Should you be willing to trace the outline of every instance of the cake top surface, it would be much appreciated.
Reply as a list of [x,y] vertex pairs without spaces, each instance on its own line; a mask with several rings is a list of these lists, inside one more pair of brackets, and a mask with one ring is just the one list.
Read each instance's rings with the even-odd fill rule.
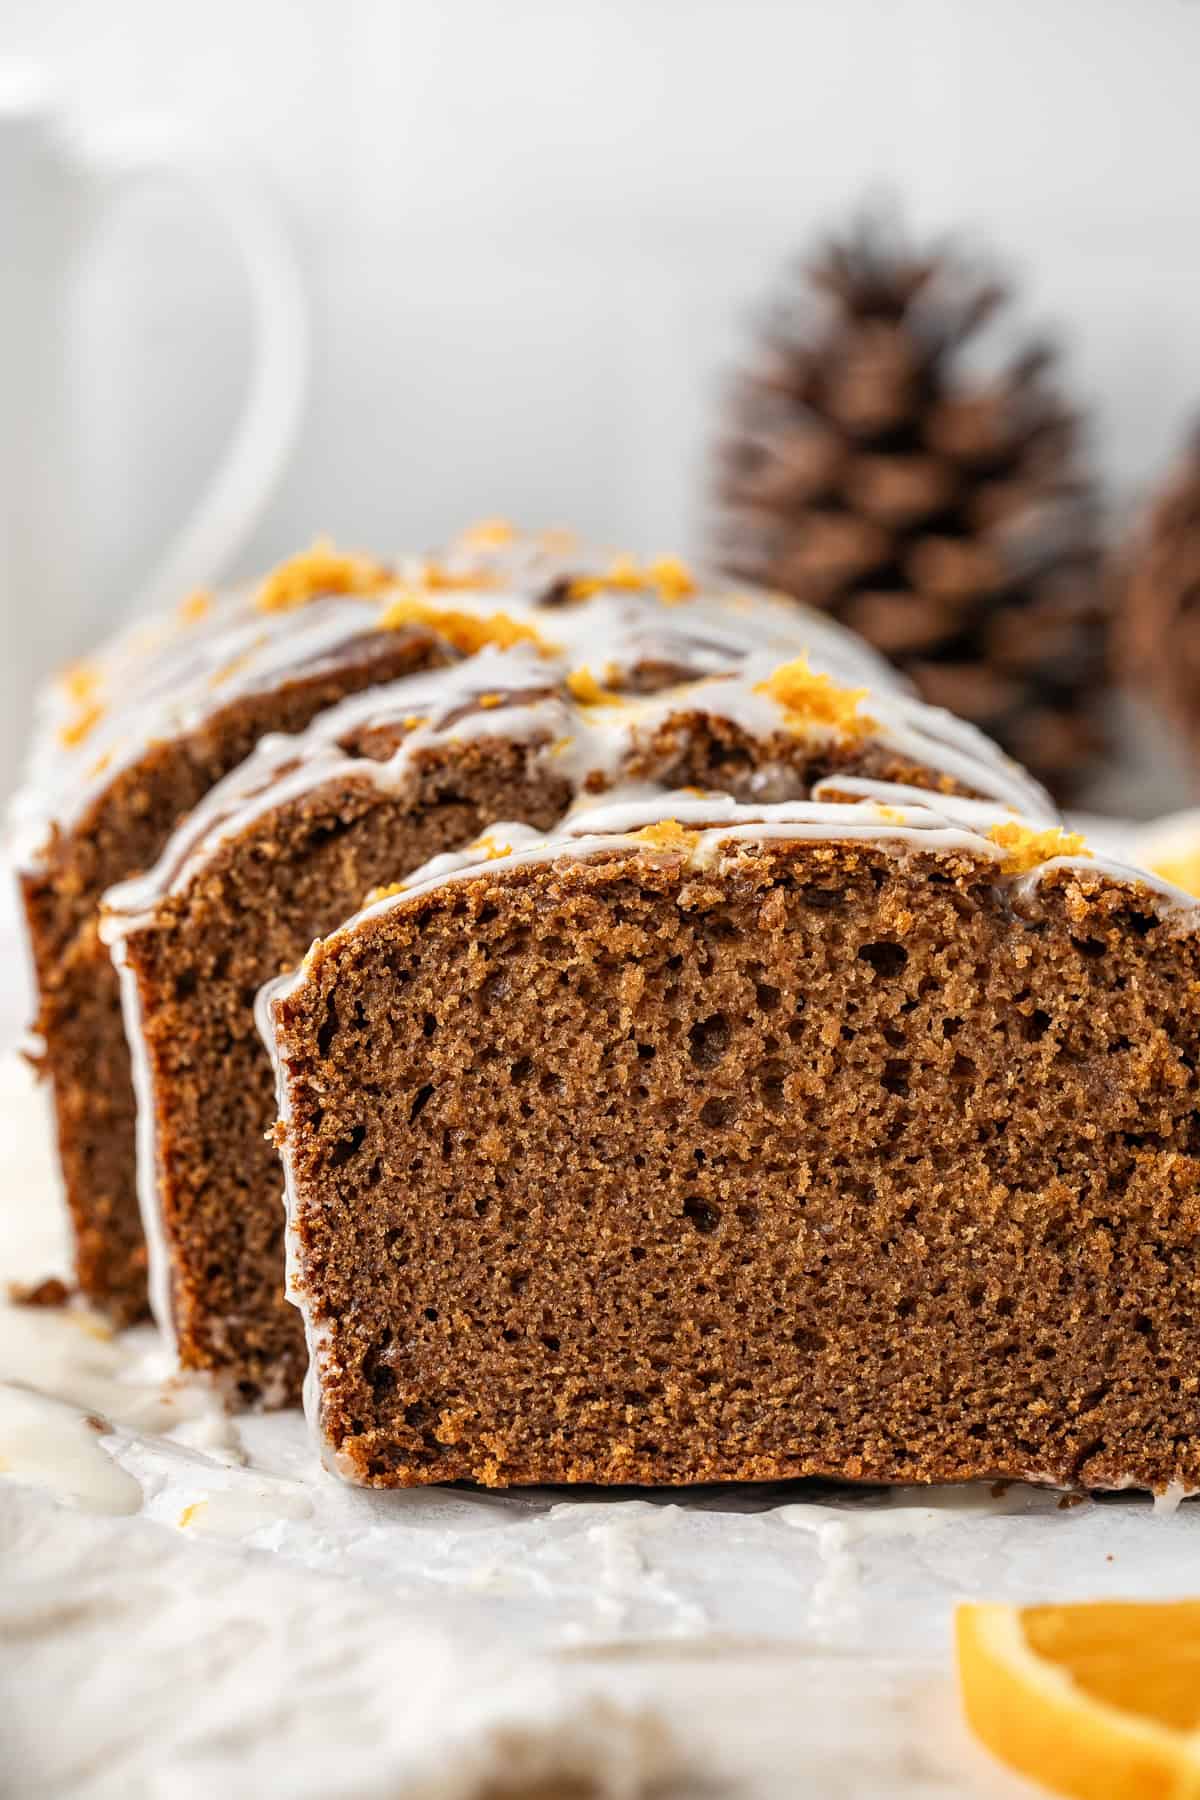
[[[770,750],[797,740],[805,753],[870,745],[903,763],[915,764],[981,796],[995,814],[1053,821],[1052,805],[1041,789],[975,729],[901,692],[847,685],[800,653],[779,664],[770,654],[750,652],[737,668],[676,682],[647,694],[612,690],[561,653],[519,640],[502,649],[488,643],[475,655],[359,693],[319,715],[303,733],[268,735],[244,764],[215,786],[178,827],[153,868],[107,894],[105,935],[112,939],[147,922],[160,898],[182,890],[231,837],[323,784],[346,776],[401,794],[421,756],[488,738],[522,744],[576,796],[622,787],[633,759],[664,736],[675,741],[701,722],[722,722],[765,748],[766,759],[756,775],[766,795],[780,772]],[[353,747],[375,731],[400,741],[377,761]]]
[[[560,550],[516,538],[437,565],[434,586],[381,588],[370,603],[440,637],[449,662],[360,692],[320,714],[301,733],[267,735],[246,762],[215,786],[179,826],[153,869],[108,893],[109,936],[142,924],[159,899],[185,885],[195,870],[254,819],[329,780],[348,775],[400,792],[421,756],[489,738],[524,744],[573,793],[620,787],[632,761],[665,738],[685,736],[699,721],[718,722],[765,748],[758,791],[769,798],[782,752],[875,748],[897,763],[921,766],[948,787],[966,789],[1006,812],[1053,822],[1053,806],[1042,789],[976,729],[906,693],[866,647],[823,618],[768,596],[701,587],[681,562],[668,558],[644,565],[575,550],[567,566]],[[344,599],[299,598],[300,574],[271,577],[274,617],[344,605]],[[373,733],[385,733],[396,746],[378,758],[355,747]]]
[[646,680],[694,679],[728,670],[755,653],[779,662],[804,650],[841,683],[896,689],[896,678],[875,654],[833,623],[782,598],[702,578],[673,556],[644,559],[585,547],[567,532],[520,532],[501,521],[487,521],[462,533],[442,554],[381,560],[338,550],[326,539],[280,565],[255,586],[186,597],[172,616],[131,627],[93,656],[63,672],[42,694],[27,779],[13,811],[22,861],[35,861],[53,825],[70,826],[151,744],[185,737],[236,701],[336,665],[384,633],[428,633],[447,653],[460,657],[516,648],[538,658],[540,674],[573,672],[580,689],[629,689]]
[[1060,869],[1084,871],[1137,890],[1138,902],[1192,930],[1200,919],[1200,905],[1193,896],[1146,870],[1093,854],[1082,837],[1057,825],[1013,817],[989,801],[907,787],[887,781],[837,774],[819,782],[808,800],[758,806],[742,804],[723,794],[635,789],[597,797],[583,795],[554,832],[542,833],[517,822],[499,822],[463,850],[438,856],[405,877],[365,897],[363,906],[331,935],[315,943],[299,968],[262,988],[258,1004],[259,1028],[270,1042],[272,1004],[302,984],[326,949],[394,910],[415,906],[437,891],[480,876],[496,879],[544,865],[600,860],[631,854],[667,859],[697,873],[726,870],[764,846],[804,843],[865,844],[897,856],[911,853],[956,854],[987,865],[996,885],[1007,884],[1017,897],[1030,895],[1047,876]]

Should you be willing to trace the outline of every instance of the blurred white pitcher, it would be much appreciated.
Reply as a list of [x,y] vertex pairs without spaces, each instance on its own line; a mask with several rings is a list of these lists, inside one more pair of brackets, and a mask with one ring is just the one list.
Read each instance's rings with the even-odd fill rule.
[[81,249],[113,194],[136,179],[168,175],[223,222],[245,271],[254,336],[248,388],[238,423],[216,474],[162,560],[129,598],[128,617],[166,605],[218,576],[253,527],[285,466],[300,421],[307,371],[307,316],[301,284],[287,239],[245,173],[181,135],[148,125],[86,138],[74,130],[31,76],[6,77],[0,68],[0,574],[0,795],[12,785],[28,723],[32,692],[49,671],[103,629],[85,565],[77,401],[74,393],[73,288]]

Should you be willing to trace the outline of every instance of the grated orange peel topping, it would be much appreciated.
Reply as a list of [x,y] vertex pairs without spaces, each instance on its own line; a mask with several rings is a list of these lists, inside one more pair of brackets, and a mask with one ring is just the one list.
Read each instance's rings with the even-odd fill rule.
[[962,1708],[973,1733],[1004,1763],[1053,1792],[1086,1800],[1196,1800],[1200,1789],[1200,1599],[1152,1603],[1113,1601],[1019,1608],[1002,1605],[961,1605],[954,1621]]
[[585,706],[626,705],[624,697],[602,686],[595,678],[587,665],[583,665],[569,672],[565,678],[568,689],[577,702]]
[[679,558],[662,556],[643,565],[632,555],[622,554],[613,559],[606,571],[599,575],[578,577],[570,583],[568,593],[570,599],[584,599],[607,590],[630,591],[653,591],[665,604],[674,604],[696,592],[696,583],[686,564]]
[[105,715],[106,708],[97,700],[88,700],[79,705],[72,717],[59,727],[58,740],[63,747],[71,749],[78,747],[86,740]]
[[700,835],[697,831],[687,829],[678,820],[670,818],[645,827],[631,834],[633,838],[660,849],[690,851],[696,843]]
[[1065,831],[1057,826],[1043,830],[1012,821],[993,825],[987,835],[1004,853],[1002,865],[1005,873],[1018,874],[1030,872],[1043,863],[1057,857],[1090,857],[1092,853],[1081,835]]
[[100,674],[95,664],[87,659],[68,665],[59,672],[58,683],[66,698],[77,705],[81,705],[95,696],[101,684]]
[[516,535],[514,526],[505,518],[493,517],[478,521],[465,529],[460,535],[459,541],[466,547],[478,549],[501,548],[511,543]]
[[183,624],[191,624],[197,622],[208,614],[213,604],[213,595],[210,589],[198,588],[181,600],[176,610],[177,619]]
[[282,562],[262,580],[254,596],[254,607],[263,612],[284,612],[294,610],[326,595],[370,596],[380,593],[394,582],[394,574],[385,566],[366,554],[338,551],[330,537],[324,536],[317,539],[310,548]]
[[802,654],[776,668],[766,680],[755,684],[754,691],[765,694],[784,709],[790,729],[801,730],[812,725],[834,729],[843,738],[861,737],[875,728],[875,722],[859,712],[860,703],[867,697],[869,689],[844,687],[825,674],[813,671],[806,655]]
[[470,849],[485,852],[487,860],[496,860],[512,853],[512,843],[504,843],[496,839],[492,833],[488,832],[483,834],[473,842]]
[[362,902],[363,908],[371,906],[378,902],[396,896],[405,890],[405,884],[399,881],[377,886],[369,891]]
[[385,605],[377,620],[378,628],[386,630],[400,629],[409,624],[421,624],[429,627],[464,654],[473,654],[487,644],[508,648],[523,641],[534,644],[543,655],[553,654],[553,649],[534,628],[499,611],[486,616],[433,604],[418,593],[407,592],[399,595]]
[[690,569],[680,558],[672,556],[662,556],[650,561],[646,572],[662,600],[668,604],[674,604],[696,594],[697,585]]

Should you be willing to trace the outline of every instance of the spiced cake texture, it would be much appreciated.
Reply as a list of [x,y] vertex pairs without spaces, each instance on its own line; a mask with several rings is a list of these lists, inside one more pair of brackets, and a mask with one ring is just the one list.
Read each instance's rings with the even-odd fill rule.
[[292,1294],[305,1315],[313,1358],[308,1396],[330,1466],[358,1483],[673,1483],[818,1475],[886,1482],[1023,1476],[1086,1487],[1200,1485],[1196,1434],[1200,1135],[1194,1086],[1200,1046],[1200,942],[1194,905],[1153,878],[1090,858],[1079,841],[943,797],[889,801],[887,784],[862,783],[858,800],[751,808],[678,795],[597,810],[553,837],[516,833],[507,856],[445,858],[314,946],[299,972],[263,992],[259,1015],[278,1062]]
[[[172,618],[134,629],[62,677],[44,698],[28,779],[16,807],[21,887],[38,992],[38,1056],[53,1093],[59,1156],[75,1238],[77,1280],[86,1295],[122,1322],[141,1315],[146,1302],[146,1252],[136,1196],[133,1090],[115,976],[96,927],[103,892],[154,863],[179,820],[270,731],[295,732],[345,696],[502,640],[537,642],[534,614],[574,613],[578,601],[654,612],[658,621],[646,654],[646,678],[676,669],[697,677],[734,665],[750,647],[784,653],[810,642],[861,668],[864,653],[846,650],[847,636],[788,617],[784,604],[733,592],[701,595],[684,567],[668,558],[647,565],[581,553],[563,534],[524,536],[491,521],[436,558],[407,558],[391,566],[320,542],[243,593],[191,596]],[[698,621],[687,634],[675,626],[676,611]],[[437,601],[437,630],[427,623],[432,601]]]
[[800,658],[779,666],[757,652],[735,673],[661,685],[667,672],[651,660],[653,613],[606,619],[586,597],[573,618],[556,624],[615,684],[604,689],[560,646],[488,643],[470,658],[356,697],[318,718],[303,735],[270,739],[185,820],[148,876],[108,892],[102,929],[121,969],[140,1110],[139,1178],[155,1316],[172,1337],[182,1366],[212,1371],[234,1397],[278,1403],[298,1398],[306,1359],[300,1319],[285,1298],[279,1163],[268,1140],[276,1111],[270,1062],[252,1024],[254,993],[356,909],[369,889],[481,834],[497,818],[543,829],[615,782],[803,798],[817,788],[880,777],[924,787],[951,784],[1038,799],[983,739],[901,696],[878,695],[865,717],[865,690],[845,688]]

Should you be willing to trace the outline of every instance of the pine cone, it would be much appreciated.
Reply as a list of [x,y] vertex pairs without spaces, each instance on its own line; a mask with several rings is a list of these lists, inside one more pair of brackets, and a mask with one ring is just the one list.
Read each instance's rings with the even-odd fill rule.
[[1130,686],[1141,690],[1179,732],[1194,763],[1200,768],[1200,430],[1197,426],[1177,466],[1136,529],[1119,572],[1119,606],[1116,630],[1116,660]]
[[718,459],[716,554],[724,568],[824,608],[867,638],[910,676],[922,695],[976,722],[1063,797],[1075,793],[1104,751],[1100,714],[1107,662],[1107,605],[1098,546],[1094,489],[1078,453],[1079,425],[1049,380],[1056,355],[1045,343],[1031,343],[989,377],[969,372],[967,346],[1010,298],[1007,288],[947,246],[917,255],[888,222],[868,217],[848,240],[832,242],[798,277],[769,320],[756,362],[736,383]]

